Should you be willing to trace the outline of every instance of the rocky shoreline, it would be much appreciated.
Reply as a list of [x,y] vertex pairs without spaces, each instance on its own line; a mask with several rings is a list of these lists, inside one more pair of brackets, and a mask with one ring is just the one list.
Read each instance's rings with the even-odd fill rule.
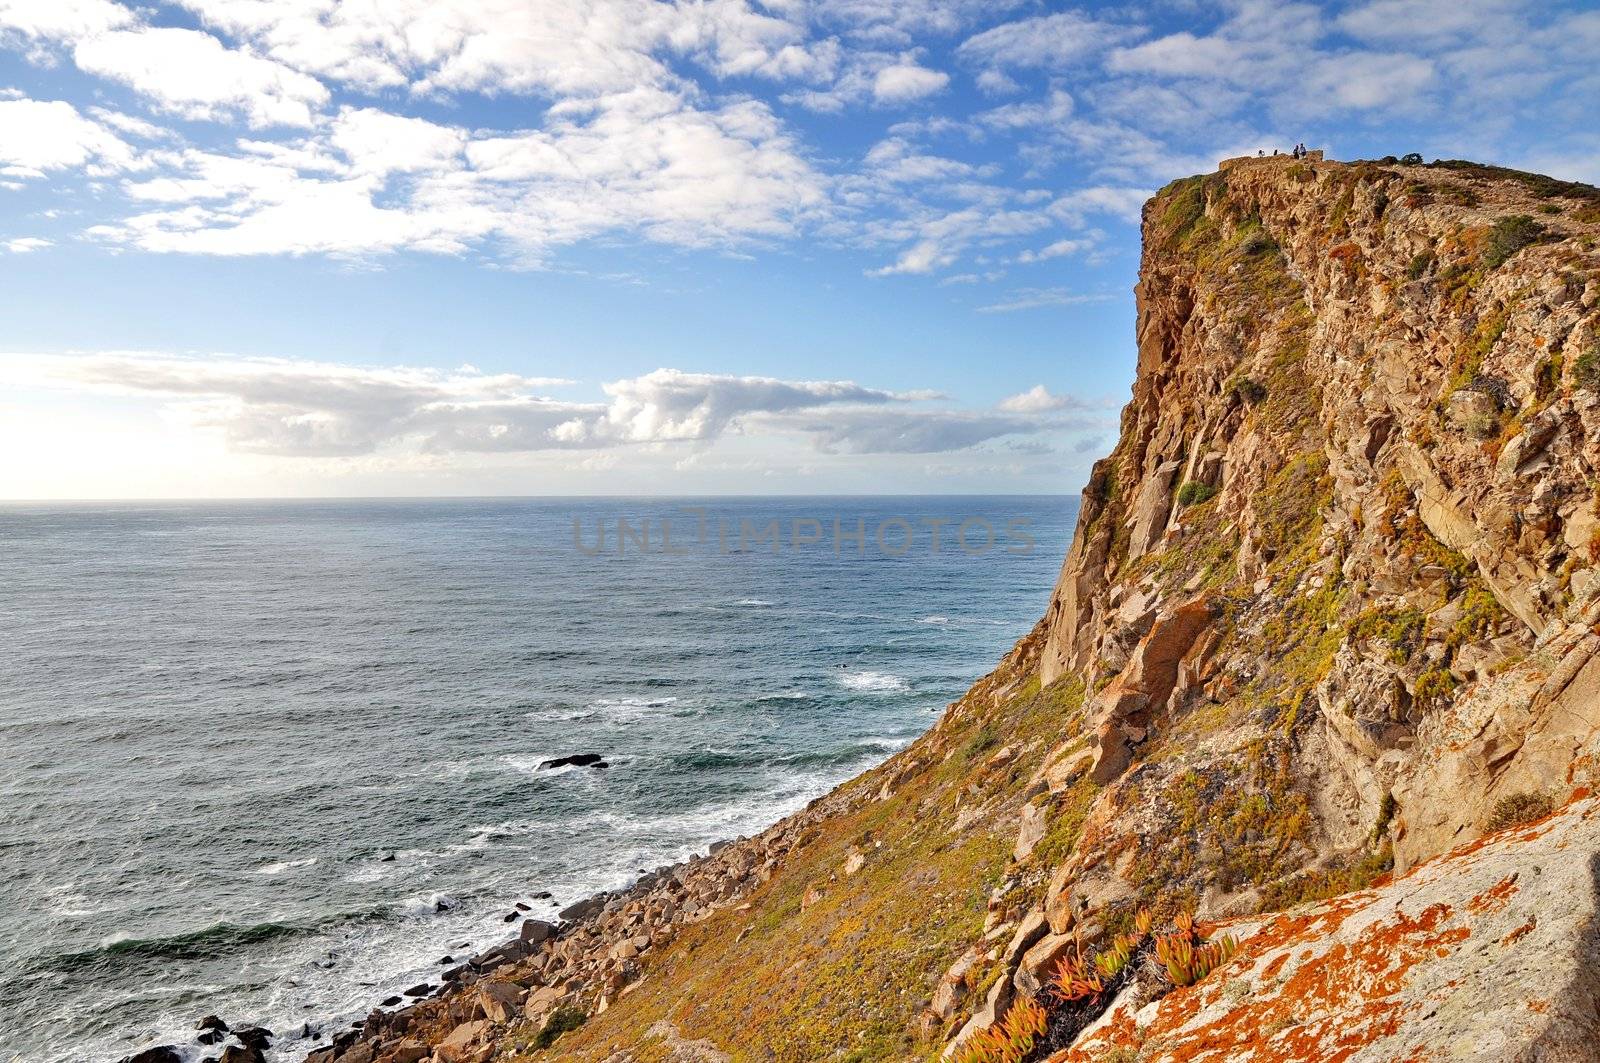
[[[518,903],[505,920],[521,920],[517,935],[457,962],[450,956],[437,982],[424,982],[383,1000],[366,1017],[305,1054],[305,1063],[477,1063],[493,1058],[513,1028],[530,1045],[546,1042],[607,1008],[642,982],[641,956],[672,941],[683,927],[704,921],[718,910],[734,906],[773,875],[784,854],[805,840],[807,827],[837,810],[841,792],[835,790],[754,837],[711,843],[708,852],[646,873],[622,889],[596,893],[559,910],[553,921],[533,917],[527,905]],[[276,1034],[258,1026],[231,1031],[222,1019],[210,1015],[197,1024],[196,1044],[222,1048],[219,1056],[201,1056],[201,1063],[264,1063]],[[183,1047],[163,1044],[124,1058],[120,1063],[183,1063]],[[297,1037],[313,1036],[303,1026]]]

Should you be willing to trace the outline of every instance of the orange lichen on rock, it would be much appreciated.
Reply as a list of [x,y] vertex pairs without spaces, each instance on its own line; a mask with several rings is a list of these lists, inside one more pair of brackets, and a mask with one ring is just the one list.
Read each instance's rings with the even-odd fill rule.
[[[1216,977],[1142,1007],[1114,1004],[1107,1019],[1058,1060],[1062,1063],[1090,1063],[1119,1048],[1136,1050],[1151,1063],[1285,1063],[1424,1059],[1441,1045],[1476,1045],[1474,1059],[1510,1059],[1512,1039],[1525,1046],[1538,1033],[1542,1044],[1586,1044],[1590,1020],[1582,1011],[1583,992],[1548,996],[1551,985],[1588,985],[1595,977],[1571,947],[1571,938],[1587,934],[1600,906],[1589,863],[1600,858],[1600,824],[1593,821],[1598,802],[1581,799],[1534,827],[1515,828],[1415,868],[1385,888],[1340,897],[1320,906],[1270,919],[1255,929],[1234,927],[1244,937],[1238,957]],[[1472,943],[1486,939],[1502,947],[1487,950]]]

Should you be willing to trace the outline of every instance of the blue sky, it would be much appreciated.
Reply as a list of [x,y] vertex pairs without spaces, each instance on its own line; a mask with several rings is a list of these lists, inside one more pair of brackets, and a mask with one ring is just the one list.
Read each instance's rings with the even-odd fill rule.
[[1479,159],[1593,181],[1600,177],[1600,15],[1591,5],[1490,0],[1378,0],[1322,5],[1230,0],[1080,6],[979,0],[190,0],[140,5],[104,0],[0,0],[0,448],[0,498],[242,495],[1074,491],[1111,441],[1130,379],[1138,206],[1156,187],[1233,155],[1306,142],[1342,159],[1406,153]]

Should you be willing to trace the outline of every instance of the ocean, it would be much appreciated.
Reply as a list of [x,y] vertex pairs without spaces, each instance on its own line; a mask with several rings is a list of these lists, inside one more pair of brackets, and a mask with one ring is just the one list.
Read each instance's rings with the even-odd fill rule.
[[[444,955],[461,956],[511,936],[505,917],[519,900],[539,916],[727,838],[753,833],[909,743],[1042,616],[1076,517],[1075,497],[418,500],[0,505],[0,970],[0,1061],[113,1061],[155,1043],[193,1046],[195,1021],[210,1013],[277,1032],[274,1060],[295,1058],[390,995],[438,975]],[[606,768],[541,768],[542,761],[576,753],[601,753]]]

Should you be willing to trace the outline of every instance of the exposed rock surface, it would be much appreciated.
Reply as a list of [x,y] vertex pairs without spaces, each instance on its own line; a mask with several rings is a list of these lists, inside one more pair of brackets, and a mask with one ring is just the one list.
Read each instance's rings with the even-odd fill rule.
[[1238,956],[1203,982],[1137,1009],[1113,1004],[1100,1026],[1050,1063],[1085,1063],[1132,1052],[1147,1063],[1277,1063],[1305,1060],[1367,1061],[1457,1059],[1481,1063],[1533,1059],[1548,1063],[1590,1063],[1600,1052],[1600,801],[1585,797],[1550,818],[1429,861],[1394,882],[1258,923],[1221,927],[1244,938]]
[[[767,831],[563,911],[556,931],[536,930],[450,971],[437,998],[381,1014],[314,1060],[397,1059],[425,1044],[436,1059],[774,1060],[953,1058],[1022,1001],[1042,1001],[1064,1038],[1049,984],[1063,958],[1113,942],[1139,908],[1235,922],[1245,953],[1189,990],[1135,978],[1132,998],[1091,1022],[1074,1059],[1568,1059],[1579,1030],[1592,1032],[1596,834],[1593,801],[1474,850],[1474,839],[1562,804],[1600,769],[1600,210],[1596,189],[1471,165],[1348,164],[1286,158],[1238,160],[1222,172],[1173,183],[1146,206],[1138,306],[1138,372],[1116,449],[1095,467],[1048,615],[917,744]],[[1282,1026],[1247,1045],[1232,1039],[1259,1021]]]

